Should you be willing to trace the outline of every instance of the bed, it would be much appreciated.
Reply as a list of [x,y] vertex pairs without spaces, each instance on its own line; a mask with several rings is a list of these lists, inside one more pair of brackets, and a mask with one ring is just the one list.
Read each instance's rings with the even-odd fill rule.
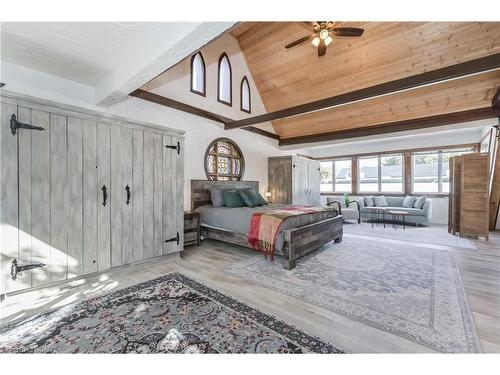
[[[250,248],[248,241],[248,224],[253,212],[277,208],[279,205],[271,205],[252,208],[246,207],[229,208],[212,206],[210,188],[229,189],[243,189],[247,188],[259,191],[258,181],[221,181],[191,180],[191,209],[200,213],[201,233],[203,239],[210,238]],[[343,229],[343,218],[334,210],[310,213],[287,219],[283,224],[276,240],[275,254],[281,256],[283,260],[283,267],[288,270],[295,267],[297,259],[315,250],[332,241],[338,243],[342,241]]]

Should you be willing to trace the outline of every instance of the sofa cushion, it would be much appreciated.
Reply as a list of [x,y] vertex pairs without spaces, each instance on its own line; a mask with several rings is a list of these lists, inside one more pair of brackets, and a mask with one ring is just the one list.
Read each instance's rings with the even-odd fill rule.
[[413,206],[415,202],[416,198],[411,196],[406,196],[404,199],[402,206],[402,207],[409,208],[413,208]]
[[364,199],[364,203],[365,207],[374,207],[375,205],[374,201],[374,197],[372,196],[364,196],[363,199]]
[[388,204],[384,196],[374,196],[373,199],[374,202],[376,207],[388,207]]
[[416,198],[414,203],[413,208],[422,209],[425,202],[426,198],[422,196]]

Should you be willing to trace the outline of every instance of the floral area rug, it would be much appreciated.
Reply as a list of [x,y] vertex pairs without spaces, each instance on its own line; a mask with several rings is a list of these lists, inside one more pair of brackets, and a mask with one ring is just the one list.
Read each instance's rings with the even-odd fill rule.
[[278,291],[384,331],[394,334],[442,352],[455,352],[464,353],[481,351],[472,314],[465,293],[461,276],[452,251],[437,250],[422,246],[397,244],[379,241],[344,237],[343,243],[331,244],[298,260],[296,268],[289,271],[283,269],[280,261],[269,262],[261,256],[254,256],[228,266],[225,271],[238,277]]
[[172,273],[158,279],[139,284],[125,289],[39,315],[29,320],[7,325],[0,329],[0,352],[7,353],[341,353],[342,351],[285,323],[248,306],[178,273]]

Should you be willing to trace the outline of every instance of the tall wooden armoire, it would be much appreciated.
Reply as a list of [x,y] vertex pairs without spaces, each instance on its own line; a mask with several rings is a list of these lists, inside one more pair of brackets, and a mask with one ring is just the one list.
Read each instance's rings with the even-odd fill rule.
[[271,194],[271,203],[302,205],[307,206],[320,206],[320,165],[318,161],[313,160],[297,156],[285,156],[281,157],[268,157],[268,189]]
[[458,232],[461,237],[465,235],[472,236],[485,237],[488,241],[489,231],[488,178],[488,154],[484,153],[472,153],[450,158],[450,184],[449,207],[449,216],[448,231],[454,234]]

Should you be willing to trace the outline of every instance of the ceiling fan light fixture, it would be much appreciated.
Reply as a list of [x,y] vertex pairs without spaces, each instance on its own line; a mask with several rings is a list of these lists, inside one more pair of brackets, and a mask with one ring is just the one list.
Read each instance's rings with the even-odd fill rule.
[[319,33],[319,37],[324,40],[325,40],[329,37],[329,33],[327,29],[322,29]]
[[315,36],[311,42],[315,47],[319,47],[318,46],[320,42],[320,39],[317,35],[316,38]]
[[328,46],[333,40],[329,35],[325,40],[325,45]]

